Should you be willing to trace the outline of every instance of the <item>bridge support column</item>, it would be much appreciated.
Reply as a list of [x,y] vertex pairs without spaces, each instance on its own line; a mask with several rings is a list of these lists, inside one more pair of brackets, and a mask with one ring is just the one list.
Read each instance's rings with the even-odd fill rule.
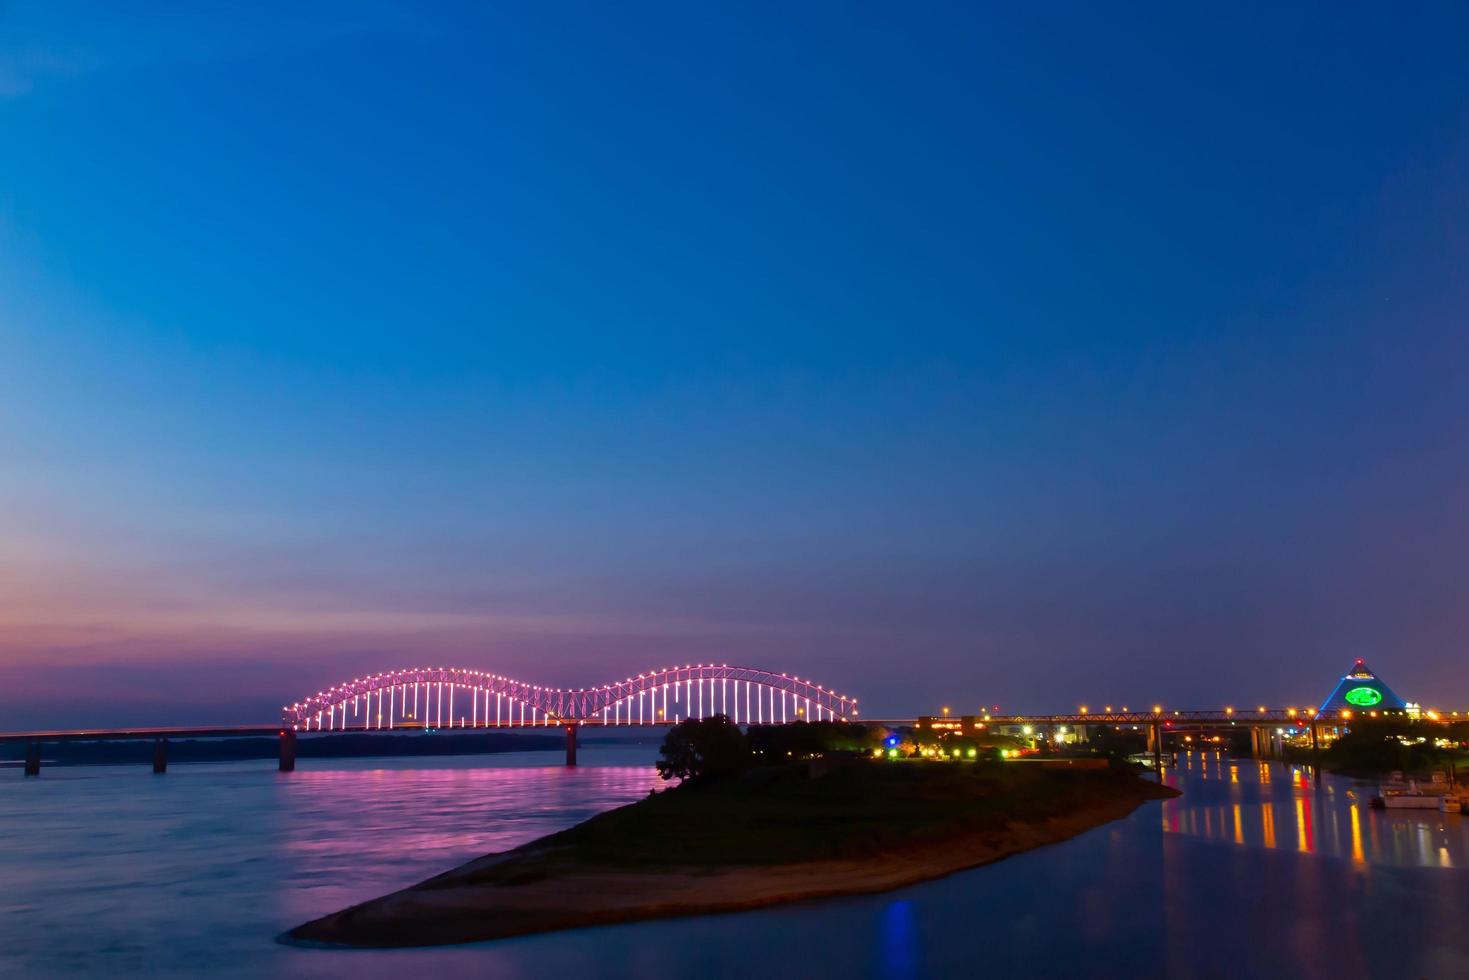
[[154,774],[162,774],[166,773],[167,765],[167,739],[160,738],[154,740],[153,766],[152,770]]
[[1284,763],[1284,747],[1283,740],[1277,737],[1274,731],[1267,726],[1256,726],[1252,730],[1255,741],[1255,749],[1254,754],[1256,758],[1271,759],[1276,759]]
[[566,766],[574,768],[577,764],[577,732],[575,724],[568,724],[565,726],[566,738]]
[[279,738],[279,772],[293,772],[295,768],[296,754],[296,735],[294,730],[285,729],[281,731]]
[[30,742],[27,746],[24,764],[24,775],[28,777],[33,776],[40,776],[41,746],[39,742]]
[[1321,772],[1319,758],[1318,726],[1314,718],[1310,725],[1311,746],[1312,760],[1311,765],[1314,784],[1319,786],[1321,779]]
[[1154,765],[1158,780],[1163,781],[1161,726],[1156,721],[1149,726],[1149,740],[1154,759]]

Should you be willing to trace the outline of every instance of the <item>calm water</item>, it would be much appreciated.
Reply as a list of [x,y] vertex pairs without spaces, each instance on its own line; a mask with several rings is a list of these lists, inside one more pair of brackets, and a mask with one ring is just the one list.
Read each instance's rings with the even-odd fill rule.
[[1319,788],[1291,768],[1212,756],[1190,757],[1168,778],[1186,793],[1063,844],[899,892],[746,913],[594,929],[460,948],[393,951],[322,951],[279,946],[274,935],[307,918],[412,883],[487,851],[504,849],[578,821],[597,810],[642,797],[655,782],[648,749],[587,747],[582,768],[567,771],[555,752],[436,760],[310,760],[284,778],[262,763],[180,766],[157,778],[141,767],[49,769],[37,780],[0,770],[0,976],[267,976],[331,978],[502,976],[580,972],[601,977],[710,975],[916,977],[945,971],[1030,976],[1328,977],[1469,976],[1469,817],[1377,812],[1365,806],[1370,788],[1328,777]]

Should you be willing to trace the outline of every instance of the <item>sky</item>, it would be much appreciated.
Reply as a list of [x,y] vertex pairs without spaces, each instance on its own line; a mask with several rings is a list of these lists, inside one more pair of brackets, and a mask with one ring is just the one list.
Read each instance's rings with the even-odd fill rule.
[[585,686],[673,663],[741,663],[795,674],[859,697],[869,717],[975,707],[1064,711],[1080,704],[1303,704],[1322,699],[1357,656],[1410,701],[1469,709],[1469,9],[1457,3],[1237,5],[966,4],[378,3],[118,5],[0,1],[0,730],[48,725],[263,723],[301,696],[365,672],[432,664],[480,668],[546,685]]

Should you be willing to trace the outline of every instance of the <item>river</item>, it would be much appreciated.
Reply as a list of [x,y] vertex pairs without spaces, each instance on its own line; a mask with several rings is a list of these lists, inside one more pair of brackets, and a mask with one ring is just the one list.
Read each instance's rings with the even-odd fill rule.
[[1469,816],[1373,811],[1365,805],[1372,788],[1330,776],[1317,787],[1300,769],[1210,754],[1185,756],[1167,778],[1185,794],[1055,846],[901,891],[744,913],[591,929],[455,948],[377,951],[301,949],[277,944],[274,936],[305,919],[412,883],[486,852],[509,848],[646,794],[657,782],[650,747],[585,746],[578,769],[561,767],[558,752],[441,759],[309,760],[284,777],[265,763],[177,765],[158,778],[140,766],[48,768],[38,780],[0,769],[0,976],[399,978],[584,974],[597,976],[924,977],[936,975],[1190,977],[1453,977],[1469,973]]

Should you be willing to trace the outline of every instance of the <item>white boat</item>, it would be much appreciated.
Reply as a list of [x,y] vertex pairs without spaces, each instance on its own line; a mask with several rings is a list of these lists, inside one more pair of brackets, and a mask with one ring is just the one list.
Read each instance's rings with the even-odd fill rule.
[[1439,810],[1445,798],[1439,795],[1420,793],[1398,793],[1381,797],[1385,809],[1426,809]]
[[1380,786],[1379,795],[1371,800],[1372,804],[1387,809],[1419,809],[1438,810],[1442,812],[1462,812],[1460,797],[1442,778],[1440,774],[1435,773],[1431,785],[1422,788],[1415,780],[1403,780],[1400,773],[1393,773],[1391,780]]

